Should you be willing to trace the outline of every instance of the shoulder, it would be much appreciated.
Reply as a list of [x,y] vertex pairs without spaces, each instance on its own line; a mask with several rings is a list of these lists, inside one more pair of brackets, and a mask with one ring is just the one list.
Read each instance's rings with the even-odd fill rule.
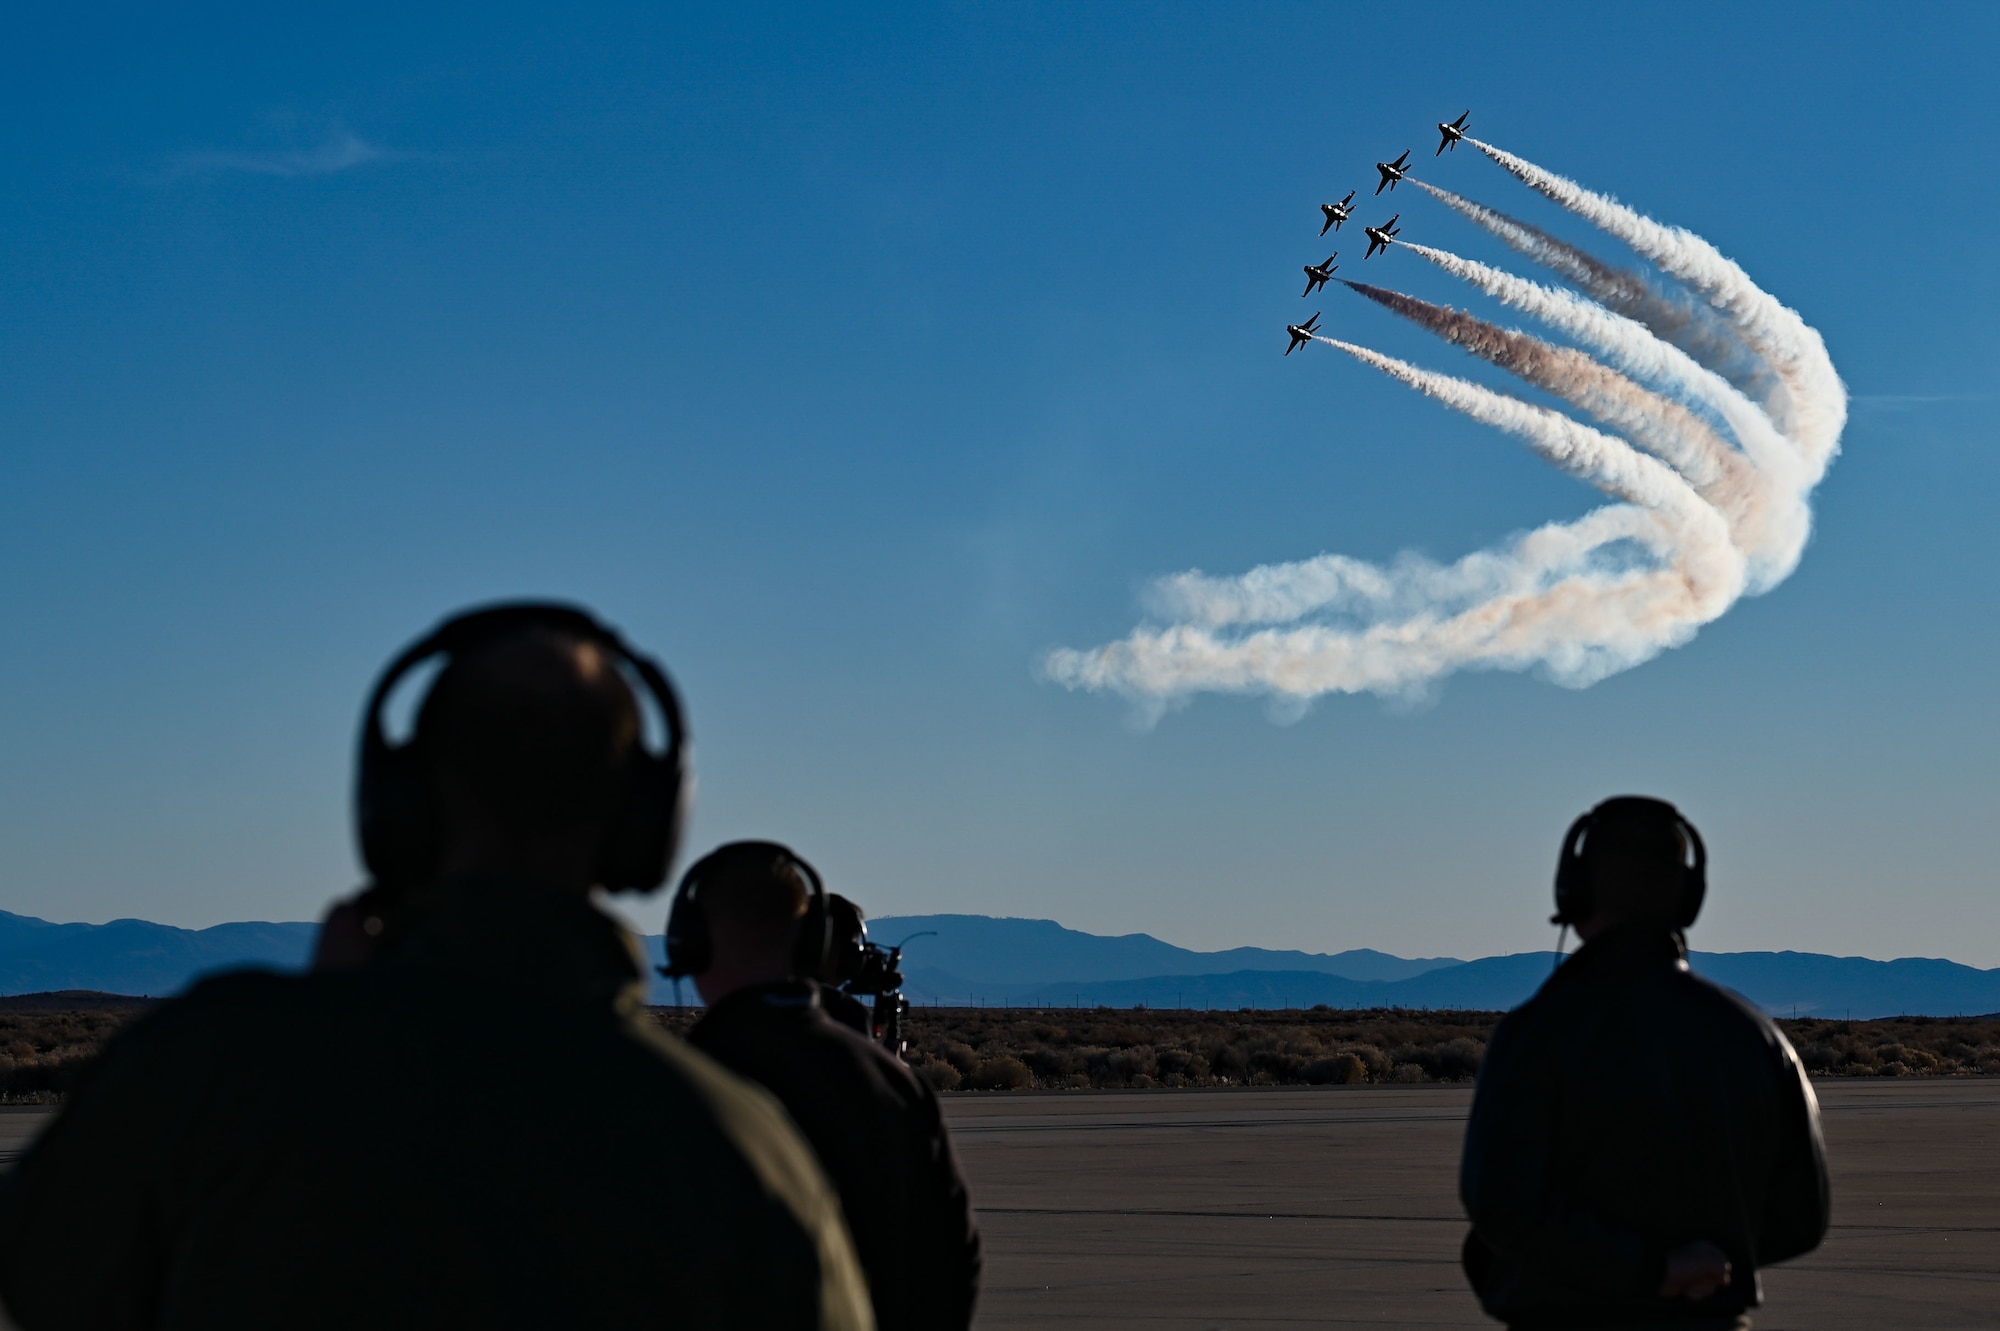
[[1690,1010],[1698,1015],[1705,1029],[1716,1036],[1724,1038],[1780,1068],[1797,1063],[1797,1057],[1789,1041],[1773,1019],[1747,997],[1690,970],[1677,976],[1677,986]]
[[761,1180],[788,1196],[800,1185],[815,1183],[819,1175],[789,1118],[775,1099],[762,1087],[733,1072],[696,1045],[666,1033],[637,1016],[627,1023],[627,1033],[637,1052],[675,1082],[684,1086],[720,1133],[741,1152]]
[[296,1010],[308,977],[249,969],[222,973],[200,980],[184,994],[161,1001],[127,1024],[106,1046],[100,1066],[155,1062],[173,1065],[185,1072],[194,1072],[204,1049],[219,1050],[237,1043],[254,1028],[284,1024]]
[[858,1273],[838,1198],[813,1154],[779,1102],[763,1088],[735,1074],[686,1041],[656,1029],[650,1022],[635,1020],[628,1024],[634,1042],[692,1094],[715,1132],[748,1171],[765,1206],[755,1206],[752,1198],[736,1197],[732,1204],[738,1209],[782,1212],[804,1235],[815,1252],[822,1283],[822,1304],[830,1324],[858,1323],[856,1309],[865,1306],[865,1285]]
[[1710,1019],[1767,1042],[1782,1042],[1784,1038],[1772,1020],[1747,997],[1689,969],[1675,973],[1674,983],[1686,1003]]

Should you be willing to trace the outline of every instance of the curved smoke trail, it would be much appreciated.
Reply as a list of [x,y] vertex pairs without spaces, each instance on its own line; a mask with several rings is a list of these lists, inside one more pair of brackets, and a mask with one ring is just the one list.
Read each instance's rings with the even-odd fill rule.
[[1707,241],[1684,228],[1661,224],[1612,199],[1486,143],[1468,140],[1525,183],[1625,243],[1700,294],[1731,321],[1738,332],[1789,389],[1791,401],[1781,411],[1780,424],[1808,461],[1822,469],[1830,463],[1846,421],[1846,393],[1820,336],[1799,315],[1756,286],[1746,273]]
[[[1222,578],[1191,571],[1158,580],[1144,598],[1155,622],[1097,649],[1051,651],[1042,663],[1046,676],[1069,687],[1118,690],[1153,709],[1200,691],[1262,692],[1300,704],[1324,693],[1411,694],[1460,669],[1539,669],[1558,682],[1581,687],[1687,641],[1745,594],[1769,589],[1795,568],[1810,528],[1809,494],[1837,450],[1846,394],[1817,334],[1699,236],[1663,225],[1501,150],[1477,145],[1519,178],[1626,243],[1707,304],[1680,303],[1643,277],[1608,266],[1575,246],[1441,190],[1425,187],[1597,300],[1412,243],[1404,247],[1583,345],[1591,355],[1391,291],[1350,283],[1354,289],[1598,418],[1621,438],[1554,411],[1330,337],[1319,339],[1449,407],[1520,438],[1545,459],[1597,487],[1615,501],[1571,522],[1552,523],[1446,566],[1408,554],[1384,566],[1330,554]],[[1763,381],[1777,386],[1754,402],[1742,388]]]
[[1698,481],[1712,465],[1726,473],[1713,489],[1702,489],[1728,516],[1749,561],[1751,590],[1758,593],[1778,584],[1796,568],[1810,533],[1810,511],[1806,501],[1813,483],[1792,444],[1784,438],[1767,414],[1718,373],[1635,322],[1569,290],[1536,283],[1473,260],[1411,242],[1402,246],[1490,295],[1582,343],[1631,375],[1655,383],[1713,413],[1732,433],[1742,452],[1726,448],[1690,475]]

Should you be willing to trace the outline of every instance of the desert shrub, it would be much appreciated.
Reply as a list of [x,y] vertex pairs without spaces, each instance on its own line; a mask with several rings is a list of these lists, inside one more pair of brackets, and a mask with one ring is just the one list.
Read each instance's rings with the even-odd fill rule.
[[1250,1055],[1249,1063],[1253,1080],[1261,1084],[1281,1084],[1301,1081],[1308,1062],[1304,1057],[1278,1049],[1260,1049]]
[[103,1045],[127,1020],[145,1010],[146,1003],[128,999],[103,1009],[59,1009],[22,999],[23,1010],[0,1010],[0,1102],[47,1102],[61,1099],[91,1063]]
[[974,1090],[1009,1090],[1028,1089],[1034,1085],[1036,1078],[1026,1064],[1014,1057],[1004,1056],[981,1061],[965,1082],[966,1088]]
[[1316,1060],[1306,1067],[1303,1079],[1310,1084],[1353,1084],[1365,1082],[1368,1076],[1366,1065],[1352,1053],[1344,1053],[1333,1057]]
[[1136,1048],[1113,1050],[1105,1056],[1104,1065],[1108,1076],[1125,1085],[1136,1085],[1143,1079],[1148,1085],[1158,1069],[1152,1046],[1141,1046]]
[[935,1089],[941,1092],[954,1090],[958,1088],[963,1080],[959,1070],[949,1063],[938,1060],[926,1058],[917,1065],[918,1072],[928,1080]]
[[1210,1048],[1206,1056],[1216,1077],[1231,1081],[1241,1081],[1248,1070],[1248,1055],[1236,1045],[1224,1043]]
[[1357,1059],[1363,1066],[1371,1079],[1385,1079],[1389,1074],[1393,1065],[1392,1060],[1377,1046],[1365,1042],[1345,1045],[1339,1052]]
[[1073,1051],[1038,1043],[1022,1055],[1022,1060],[1038,1079],[1055,1080],[1083,1070],[1082,1060]]

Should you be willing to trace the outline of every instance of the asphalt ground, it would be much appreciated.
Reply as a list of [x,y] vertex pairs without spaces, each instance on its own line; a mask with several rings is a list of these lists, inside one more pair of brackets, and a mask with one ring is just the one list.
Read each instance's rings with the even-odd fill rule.
[[[979,1323],[983,1331],[1027,1326],[1209,1328],[1335,1323],[1360,1326],[1491,1327],[1466,1289],[1456,1258],[1466,1228],[1454,1189],[1469,1087],[1360,1087],[952,1096],[946,1110],[980,1212],[988,1262]],[[1818,1082],[1834,1188],[1833,1232],[1817,1253],[1765,1273],[1762,1331],[2000,1326],[2000,1080],[1968,1079]]]
[[[1455,1170],[1470,1093],[1466,1087],[1360,1087],[1203,1091],[1008,1093],[949,1097],[945,1109],[979,1209],[988,1255],[980,1331],[1029,1326],[1219,1328],[1335,1323],[1358,1326],[1490,1327],[1465,1289],[1456,1258],[1465,1227],[1455,1196]],[[1762,1331],[2000,1326],[2000,1079],[1817,1082],[1834,1183],[1833,1232],[1817,1253],[1765,1274],[1765,1304],[1755,1318]],[[48,1119],[45,1109],[0,1108],[0,1168],[4,1168]]]

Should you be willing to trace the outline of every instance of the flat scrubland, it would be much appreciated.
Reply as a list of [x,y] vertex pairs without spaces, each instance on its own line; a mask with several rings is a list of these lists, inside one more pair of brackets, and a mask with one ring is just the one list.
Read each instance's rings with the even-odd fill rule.
[[[912,1062],[942,1090],[1079,1089],[1369,1083],[1408,1084],[1463,1081],[1473,1079],[1500,1013],[1402,1009],[1203,1011],[925,1008],[912,1012],[908,1033]],[[1779,1020],[1809,1071],[1821,1076],[2000,1075],[2000,1021],[1911,1017],[1869,1021]]]
[[[906,1032],[912,1064],[941,1091],[1071,1090],[1383,1083],[1412,1084],[1467,1081],[1474,1078],[1499,1013],[1425,1010],[1259,1010],[1232,1012],[1120,1009],[924,1008],[911,1011]],[[2000,1020],[1911,1017],[1864,1021],[1805,1019],[1779,1021],[1816,1077],[2000,1076]],[[0,999],[0,1104],[57,1101],[108,1038],[148,1004],[111,995],[39,995]],[[652,1015],[667,1030],[684,1030],[699,1013],[660,1007]]]

